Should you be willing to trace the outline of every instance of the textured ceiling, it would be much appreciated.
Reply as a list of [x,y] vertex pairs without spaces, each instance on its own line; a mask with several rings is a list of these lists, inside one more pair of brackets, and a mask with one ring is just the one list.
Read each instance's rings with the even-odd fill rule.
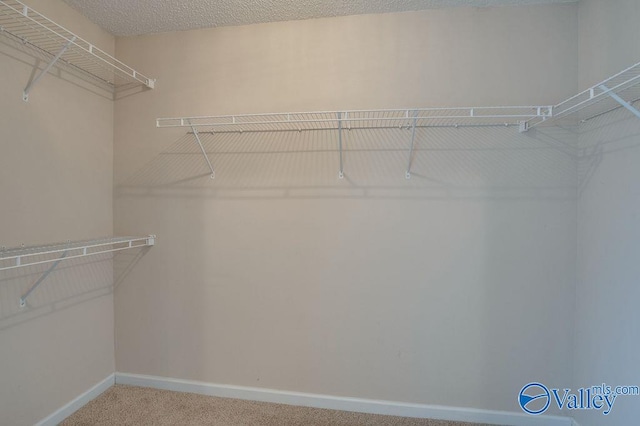
[[182,1],[148,0],[63,0],[115,36],[124,36],[222,26],[226,26],[338,16],[410,11],[447,7],[472,6],[483,7],[492,6],[554,3],[570,3],[578,0],[244,0],[194,0]]

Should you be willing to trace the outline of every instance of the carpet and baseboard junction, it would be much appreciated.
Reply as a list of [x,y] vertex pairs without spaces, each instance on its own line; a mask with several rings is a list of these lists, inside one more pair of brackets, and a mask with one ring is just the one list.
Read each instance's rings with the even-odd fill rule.
[[156,425],[160,426],[181,425],[242,426],[246,425],[289,426],[306,425],[329,426],[367,425],[376,426],[486,426],[474,423],[453,422],[332,410],[209,396],[196,394],[116,384],[100,396],[89,403],[61,423],[61,426],[116,425]]
[[396,426],[484,426],[495,425],[512,426],[578,426],[571,418],[546,415],[532,416],[522,413],[430,405],[283,391],[271,389],[217,384],[180,379],[124,373],[114,373],[101,381],[78,397],[39,422],[36,426],[143,425],[209,425],[214,426],[285,425],[345,426],[349,425]]

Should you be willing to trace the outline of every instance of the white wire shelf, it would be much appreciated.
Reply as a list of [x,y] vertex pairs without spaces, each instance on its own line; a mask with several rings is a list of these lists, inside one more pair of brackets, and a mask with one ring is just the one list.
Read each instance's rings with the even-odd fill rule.
[[583,122],[616,109],[624,107],[640,117],[632,106],[634,102],[640,100],[640,62],[630,67],[562,102],[552,107],[550,115],[535,117],[527,121],[527,127],[534,127],[542,124],[549,125],[555,123],[559,120],[572,118],[576,121]]
[[39,246],[0,248],[0,271],[56,262],[89,256],[120,251],[139,247],[152,246],[155,244],[155,235],[150,235],[145,237],[118,237],[51,244]]
[[41,52],[52,58],[51,67],[56,61],[60,61],[95,78],[113,89],[126,85],[135,84],[141,84],[150,88],[154,87],[155,80],[145,76],[80,37],[17,0],[0,0],[0,34],[7,36]]
[[432,108],[304,112],[230,115],[218,116],[199,116],[155,119],[158,128],[190,128],[192,133],[211,172],[211,178],[215,178],[215,170],[199,136],[200,132],[222,133],[235,132],[264,132],[322,130],[337,130],[339,149],[339,178],[343,178],[343,130],[359,129],[405,128],[411,130],[410,143],[405,178],[410,179],[417,128],[426,127],[491,126],[518,126],[520,133],[543,123],[550,124],[569,116],[576,115],[580,121],[585,121],[619,108],[625,108],[640,119],[640,112],[633,104],[640,99],[640,62],[555,106],[509,106],[487,107]]
[[550,114],[550,106],[502,106],[498,107],[421,108],[405,109],[332,111],[254,114],[165,118],[158,118],[155,125],[162,128],[183,127],[190,128],[211,173],[211,178],[215,178],[215,170],[199,136],[199,132],[225,133],[230,132],[270,132],[324,130],[333,130],[337,132],[339,148],[339,169],[338,176],[341,180],[344,176],[343,149],[343,131],[358,129],[380,129],[397,128],[410,130],[410,146],[405,174],[406,179],[410,179],[412,160],[417,128],[428,127],[491,126],[518,126],[521,131],[525,123],[533,118]]
[[550,107],[546,106],[503,106],[497,107],[422,108],[406,109],[330,111],[275,113],[165,118],[157,118],[156,127],[176,127],[197,128],[201,131],[224,132],[246,132],[323,130],[354,129],[379,128],[396,128],[411,127],[415,123],[415,127],[447,127],[480,125],[485,126],[513,126],[534,118],[547,115]]
[[39,246],[4,248],[0,248],[0,271],[5,271],[45,264],[49,266],[24,294],[19,299],[20,307],[25,307],[28,298],[57,266],[60,262],[84,257],[117,252],[125,250],[147,247],[155,245],[155,235],[150,235],[146,237],[117,237],[51,244]]

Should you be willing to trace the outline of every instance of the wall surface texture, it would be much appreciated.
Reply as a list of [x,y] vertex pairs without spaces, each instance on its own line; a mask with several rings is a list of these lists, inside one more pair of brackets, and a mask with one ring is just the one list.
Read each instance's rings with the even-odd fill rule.
[[576,258],[576,137],[555,129],[519,134],[515,127],[420,129],[411,180],[404,179],[410,133],[400,129],[346,132],[345,178],[339,181],[336,132],[201,134],[217,172],[213,181],[192,136],[183,129],[156,129],[156,117],[262,112],[551,103],[577,92],[578,12],[576,5],[436,10],[424,12],[337,18],[202,30],[117,39],[117,54],[159,80],[155,90],[122,97],[115,102],[115,233],[158,234],[158,242],[115,289],[116,371],[274,389],[463,407],[519,411],[516,400],[520,387],[534,379],[562,387],[571,380]]
[[[604,383],[611,385],[640,385],[640,372],[637,366],[640,359],[640,315],[636,305],[640,298],[638,253],[640,253],[640,192],[638,188],[640,153],[640,121],[626,110],[622,109],[590,121],[581,126],[580,143],[583,148],[580,170],[578,273],[576,313],[576,340],[574,362],[576,388]],[[621,70],[638,62],[640,55],[640,36],[634,27],[640,18],[640,3],[632,0],[609,2],[582,0],[579,7],[580,27],[580,86],[586,88]],[[618,426],[636,424],[640,415],[640,397],[621,396],[617,400],[611,414],[604,420],[601,413],[585,412],[575,415],[582,426],[592,426],[604,424]],[[634,96],[626,93],[626,99]]]
[[[112,235],[113,153],[113,100],[67,72],[55,69],[35,86],[28,103],[22,102],[22,90],[34,76],[36,58],[1,36],[0,41],[0,246],[29,245]],[[28,300],[29,307],[19,310],[18,299],[39,277],[45,267],[32,267],[0,274],[0,423],[8,425],[30,425],[42,419],[107,377],[114,370],[113,327],[112,262],[104,259],[94,259],[90,262],[63,262]],[[115,39],[91,23],[61,1],[40,0],[27,3],[106,50],[113,51]]]
[[[519,412],[515,397],[522,386],[535,379],[551,387],[639,384],[637,310],[640,193],[634,187],[640,153],[640,125],[624,109],[589,121],[576,129],[543,128],[520,135],[514,127],[418,129],[411,181],[404,178],[410,134],[406,129],[345,131],[345,179],[339,181],[336,132],[201,134],[217,173],[212,181],[192,134],[180,129],[155,129],[154,118],[171,116],[351,109],[555,103],[631,64],[640,56],[640,44],[635,26],[640,16],[640,5],[632,0],[609,2],[585,0],[573,5],[457,9],[286,22],[115,39],[59,1],[31,0],[28,4],[158,80],[157,89],[118,93],[116,105],[106,93],[62,68],[40,81],[27,104],[21,100],[21,90],[44,63],[4,38],[0,44],[0,244],[6,246],[130,234],[158,233],[158,245],[146,255],[94,260],[61,265],[32,297],[26,310],[18,309],[17,299],[44,271],[37,267],[0,276],[0,409],[2,423],[21,425],[36,422],[114,372],[114,300],[112,286],[115,272],[115,367],[117,371],[273,389]],[[619,397],[606,424],[628,425],[640,416],[635,397]],[[588,426],[603,424],[601,412],[563,413]]]

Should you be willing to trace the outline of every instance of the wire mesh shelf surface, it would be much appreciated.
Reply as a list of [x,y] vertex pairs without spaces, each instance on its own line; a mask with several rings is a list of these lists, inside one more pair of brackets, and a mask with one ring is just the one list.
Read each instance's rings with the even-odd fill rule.
[[259,131],[287,131],[351,129],[418,127],[485,125],[519,125],[520,122],[529,120],[542,114],[547,114],[548,106],[505,106],[501,107],[420,108],[408,109],[330,111],[278,113],[166,118],[158,118],[156,122],[157,127],[198,127],[200,131],[210,130],[216,132]]
[[68,44],[68,48],[64,51],[59,60],[72,67],[88,74],[102,82],[107,84],[114,89],[118,87],[134,83],[153,88],[155,80],[148,78],[105,52],[17,0],[0,0],[0,33],[10,37],[53,58],[59,52]]
[[640,99],[640,62],[630,67],[552,107],[552,113],[548,116],[535,117],[528,121],[529,128],[545,123],[550,124],[560,119],[573,117],[578,121],[585,121],[621,107],[620,103],[614,96],[624,97],[627,103],[632,104]]
[[155,245],[155,235],[150,235],[145,237],[116,237],[50,244],[38,246],[26,246],[8,248],[0,247],[0,271],[35,265],[55,262],[82,257],[114,252],[129,249]]
[[556,105],[548,106],[512,106],[399,109],[301,112],[160,118],[156,120],[156,127],[183,127],[219,133],[253,131],[259,132],[270,131],[287,131],[388,128],[482,126],[518,125],[521,131],[543,124],[551,124],[563,118],[575,117],[580,121],[585,121],[618,108],[625,107],[640,117],[640,112],[636,111],[632,104],[640,100],[640,63],[638,63]]

